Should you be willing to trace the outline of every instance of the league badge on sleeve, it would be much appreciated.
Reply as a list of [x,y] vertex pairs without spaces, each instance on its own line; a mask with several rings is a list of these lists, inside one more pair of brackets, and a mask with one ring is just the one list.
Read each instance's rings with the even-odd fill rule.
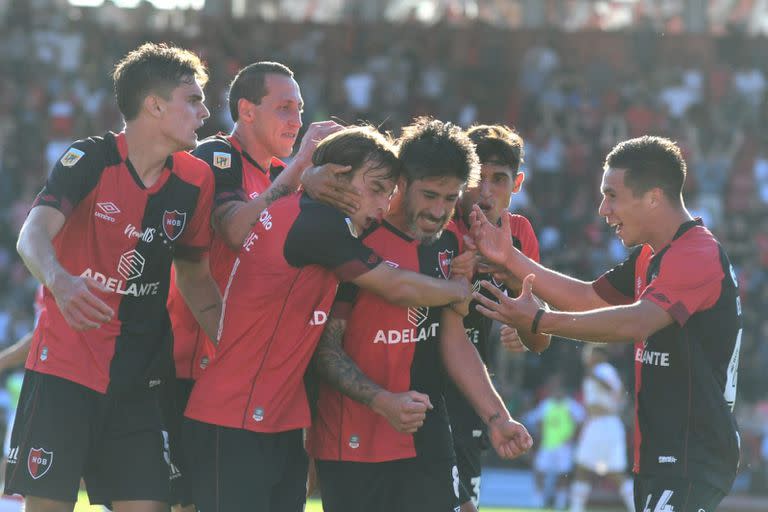
[[180,212],[176,210],[170,211],[166,210],[163,215],[162,223],[163,231],[169,240],[174,241],[179,237],[184,229],[187,215],[186,212]]
[[438,253],[438,258],[439,268],[441,272],[445,279],[450,279],[450,271],[451,263],[453,258],[454,252],[453,250],[443,250]]
[[85,154],[84,152],[73,147],[71,147],[62,157],[59,162],[65,167],[71,167],[75,165]]
[[222,152],[213,152],[213,163],[214,167],[224,170],[231,167],[231,154]]

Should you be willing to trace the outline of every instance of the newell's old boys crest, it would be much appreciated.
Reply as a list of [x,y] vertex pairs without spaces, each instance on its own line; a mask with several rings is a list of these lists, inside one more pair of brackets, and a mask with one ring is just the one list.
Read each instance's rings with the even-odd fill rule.
[[75,165],[85,154],[84,152],[75,148],[70,148],[62,157],[59,162],[65,167],[71,167]]
[[163,231],[169,240],[174,241],[180,236],[185,226],[187,212],[180,212],[176,210],[172,211],[168,211],[166,210],[163,215],[162,223]]
[[33,479],[38,479],[44,476],[50,469],[52,465],[53,455],[53,451],[47,451],[42,448],[31,448],[29,454],[27,462],[27,466],[30,474]]
[[231,154],[222,152],[213,152],[213,163],[214,167],[224,170],[231,167]]
[[438,261],[440,270],[445,279],[450,279],[450,269],[453,256],[454,252],[453,250],[446,250],[438,252]]

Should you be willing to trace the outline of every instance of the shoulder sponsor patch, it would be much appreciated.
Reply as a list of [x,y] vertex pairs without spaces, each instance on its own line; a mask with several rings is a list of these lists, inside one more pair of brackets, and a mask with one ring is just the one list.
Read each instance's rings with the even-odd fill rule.
[[214,167],[224,170],[231,167],[231,154],[222,152],[213,152],[213,163]]
[[66,167],[72,167],[86,154],[82,151],[72,147],[64,154],[60,160],[61,164]]

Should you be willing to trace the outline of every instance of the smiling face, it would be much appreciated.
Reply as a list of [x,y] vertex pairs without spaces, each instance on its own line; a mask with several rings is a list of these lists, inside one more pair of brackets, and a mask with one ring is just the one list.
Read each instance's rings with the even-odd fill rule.
[[601,186],[602,199],[598,212],[614,230],[625,247],[631,247],[642,243],[646,243],[649,239],[649,231],[648,220],[650,216],[649,201],[650,191],[637,196],[633,192],[625,183],[626,170],[606,167],[604,171]]
[[491,223],[497,223],[504,211],[508,208],[512,194],[518,192],[525,176],[521,173],[515,174],[510,166],[492,162],[488,162],[481,165],[481,180],[477,187],[470,188],[462,195],[462,209],[468,216],[473,205],[477,204]]
[[456,202],[461,193],[464,183],[460,178],[447,176],[445,177],[431,177],[415,180],[408,185],[403,178],[399,184],[404,188],[403,205],[407,227],[410,235],[423,243],[431,243],[438,239],[446,225],[453,216]]
[[[280,74],[270,73],[264,77],[267,93],[257,105],[249,102],[253,110],[254,122],[249,124],[249,128],[253,133],[254,137],[268,154],[283,158],[290,156],[302,123],[301,117],[303,109],[303,102],[298,84],[292,77]],[[248,101],[244,99],[239,101]]]
[[375,222],[380,222],[388,210],[390,201],[396,184],[390,169],[379,164],[367,161],[360,169],[356,170],[351,180],[351,185],[360,192],[360,208],[353,214],[349,216],[358,234],[365,230]]
[[162,132],[171,142],[175,147],[174,151],[182,151],[195,148],[197,141],[197,135],[196,130],[200,128],[211,114],[204,104],[204,94],[200,83],[195,79],[188,77],[172,90],[168,99],[159,95],[155,97],[162,108],[161,127]]

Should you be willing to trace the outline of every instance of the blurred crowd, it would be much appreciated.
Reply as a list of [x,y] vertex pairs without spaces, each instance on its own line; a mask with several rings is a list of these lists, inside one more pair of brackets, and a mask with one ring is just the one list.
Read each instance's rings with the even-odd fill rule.
[[[514,126],[526,139],[523,191],[515,196],[511,209],[529,216],[537,233],[545,264],[591,281],[627,253],[597,214],[602,159],[617,141],[647,133],[672,137],[683,148],[689,172],[685,198],[690,209],[705,220],[726,248],[738,273],[745,323],[741,347],[737,412],[743,435],[746,488],[765,491],[768,486],[768,371],[768,283],[768,81],[764,45],[733,33],[719,37],[679,35],[672,41],[646,31],[618,33],[509,32],[477,23],[459,27],[438,24],[428,29],[412,23],[389,25],[274,23],[197,16],[174,31],[121,31],[70,11],[10,12],[4,18],[0,32],[0,248],[0,346],[8,345],[32,328],[32,295],[36,285],[13,249],[18,230],[47,173],[73,139],[122,128],[112,95],[110,73],[115,60],[144,40],[169,41],[198,51],[208,63],[212,78],[205,92],[212,115],[200,136],[231,129],[225,88],[239,67],[255,60],[280,60],[294,69],[305,100],[304,124],[331,117],[344,122],[368,121],[394,134],[415,115],[428,114],[463,125],[501,122]],[[559,374],[567,387],[577,393],[582,371],[579,344],[557,340],[543,356],[497,354],[494,372],[511,409],[521,414],[546,395],[549,376]],[[631,390],[632,362],[628,345],[615,348],[613,360]]]

